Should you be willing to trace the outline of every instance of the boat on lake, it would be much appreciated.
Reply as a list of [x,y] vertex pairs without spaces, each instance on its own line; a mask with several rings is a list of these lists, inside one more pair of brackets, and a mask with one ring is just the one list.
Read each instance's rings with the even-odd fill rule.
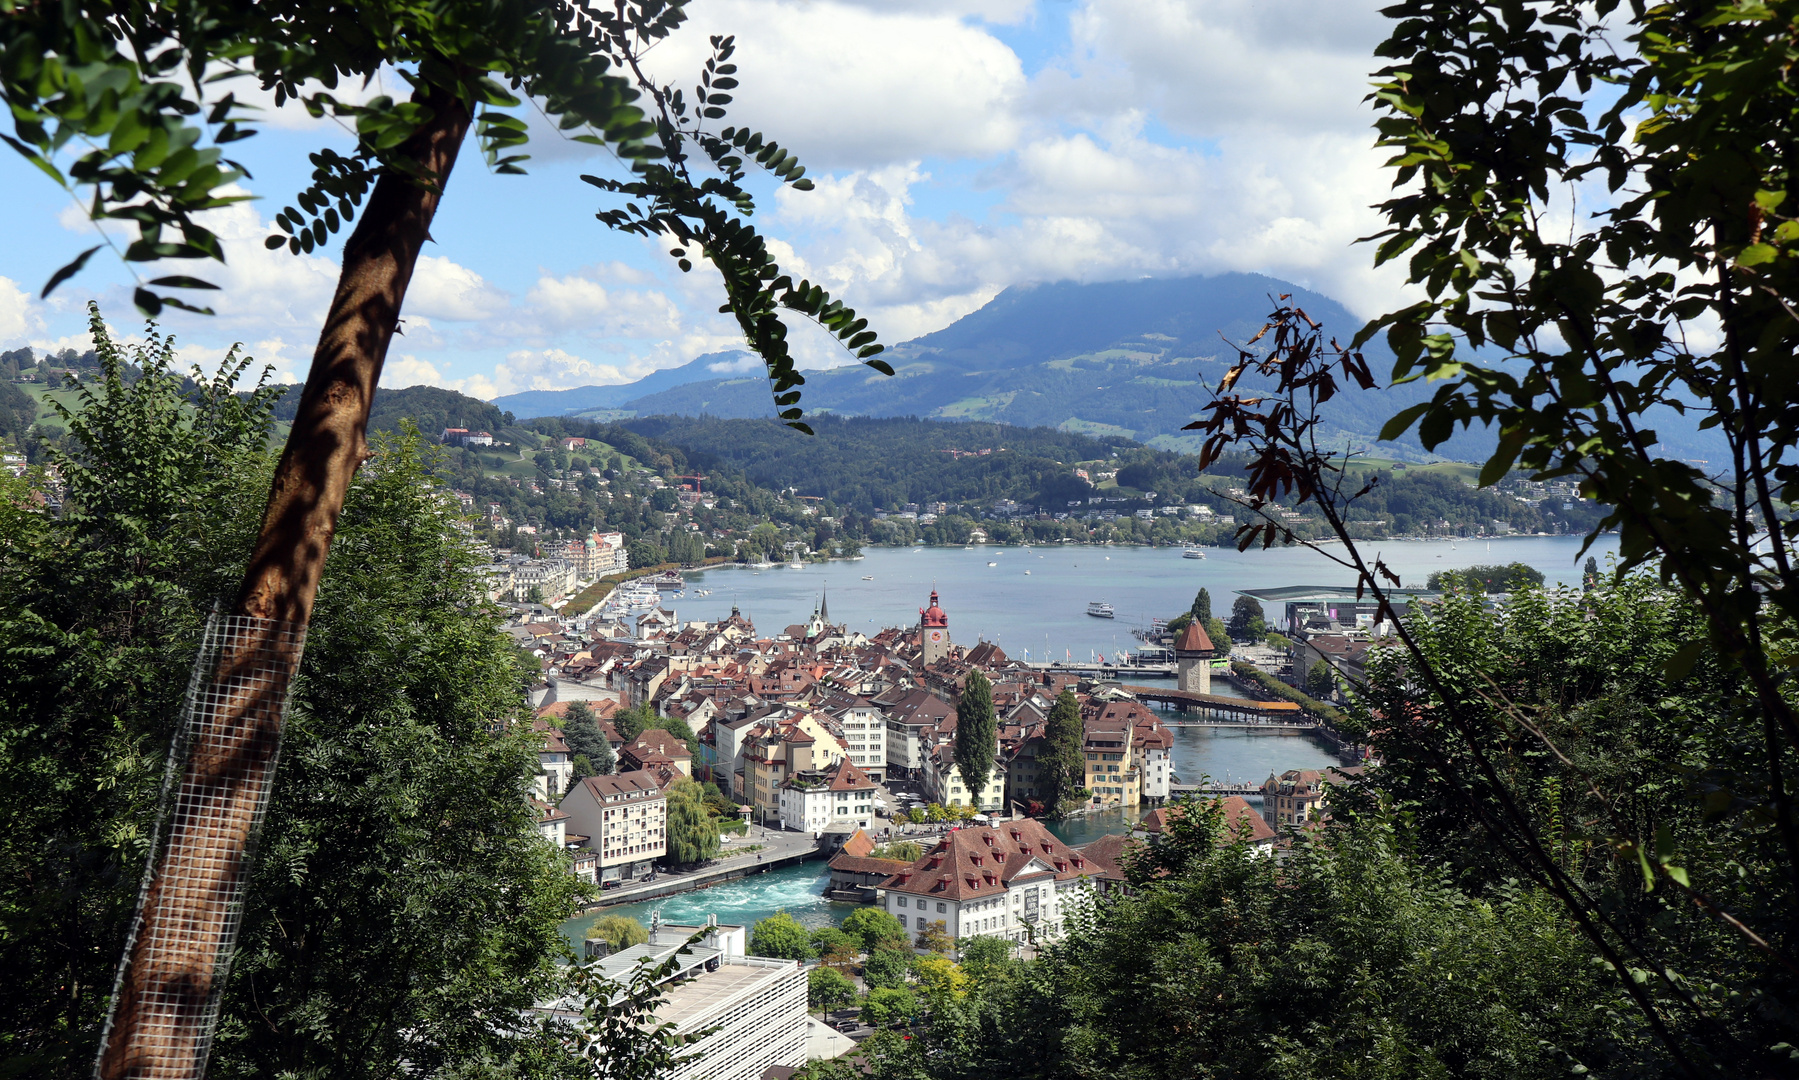
[[1110,619],[1115,617],[1114,607],[1110,603],[1102,601],[1089,602],[1086,614],[1091,616]]
[[870,581],[874,580],[873,575],[865,575],[861,577],[861,580],[866,581]]
[[1183,552],[1183,558],[1188,559],[1198,559],[1202,560],[1206,558],[1205,552],[1197,547],[1186,547]]

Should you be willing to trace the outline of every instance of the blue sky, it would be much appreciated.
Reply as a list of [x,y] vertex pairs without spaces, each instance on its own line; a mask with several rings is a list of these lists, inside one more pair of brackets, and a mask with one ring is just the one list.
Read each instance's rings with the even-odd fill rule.
[[[652,56],[659,74],[691,79],[711,33],[735,33],[742,82],[732,116],[797,150],[818,190],[769,192],[758,221],[793,268],[843,295],[892,344],[947,325],[1011,284],[1256,270],[1328,292],[1365,315],[1397,301],[1397,280],[1369,270],[1369,250],[1352,242],[1377,228],[1370,205],[1385,194],[1363,97],[1384,26],[1373,3],[1317,0],[695,0],[690,25]],[[392,350],[383,385],[441,384],[481,396],[627,380],[740,344],[704,269],[682,276],[656,245],[611,234],[592,217],[605,197],[577,178],[610,162],[543,130],[527,178],[492,176],[471,150],[454,174],[407,304],[406,334]],[[218,214],[230,262],[209,275],[224,286],[215,318],[168,314],[188,359],[206,364],[238,340],[287,379],[302,377],[336,275],[335,248],[300,257],[262,250],[270,219],[304,183],[309,150],[349,144],[342,131],[290,108],[271,113],[261,135],[233,147],[254,175],[244,186],[261,199]],[[51,271],[96,240],[69,197],[15,155],[0,159],[8,212],[0,217],[0,348],[82,346],[85,302],[96,298],[120,332],[136,328],[124,267],[102,255],[45,303],[36,294]],[[821,367],[846,360],[819,332],[799,331],[801,363]]]

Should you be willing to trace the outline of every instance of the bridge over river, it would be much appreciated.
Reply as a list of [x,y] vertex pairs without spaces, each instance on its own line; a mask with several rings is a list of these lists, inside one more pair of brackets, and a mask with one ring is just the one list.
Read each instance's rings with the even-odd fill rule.
[[[1137,685],[1122,685],[1121,689],[1144,701],[1151,701],[1170,706],[1181,713],[1195,712],[1210,718],[1199,722],[1212,727],[1221,724],[1260,728],[1276,727],[1280,728],[1309,729],[1318,726],[1296,703],[1284,701],[1259,701],[1239,697],[1192,692],[1173,688]],[[1172,721],[1169,726],[1186,726],[1180,721]]]

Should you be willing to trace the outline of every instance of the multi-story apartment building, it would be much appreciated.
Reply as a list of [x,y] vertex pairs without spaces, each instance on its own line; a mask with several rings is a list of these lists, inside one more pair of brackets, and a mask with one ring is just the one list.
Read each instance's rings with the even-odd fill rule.
[[917,861],[882,884],[878,902],[915,934],[934,928],[954,937],[995,936],[1019,942],[1058,937],[1064,930],[1067,917],[1090,897],[1094,882],[1110,878],[1112,871],[1064,844],[1035,819],[1022,819],[985,828],[965,828],[952,832]]
[[779,795],[781,824],[786,828],[817,835],[834,825],[850,825],[868,830],[874,827],[875,797],[877,786],[867,774],[846,758],[825,771],[795,774],[782,783]]
[[843,740],[849,759],[876,783],[882,782],[886,772],[888,749],[886,719],[880,708],[868,699],[848,694],[838,694],[826,699],[824,709],[836,719],[844,734]]
[[650,873],[654,860],[666,854],[666,799],[654,776],[643,770],[608,776],[588,777],[573,785],[559,806],[568,816],[568,831],[589,837],[586,845],[599,853],[599,881],[630,881]]
[[1085,785],[1093,802],[1105,806],[1137,806],[1140,800],[1140,778],[1132,759],[1133,723],[1114,708],[1108,707],[1084,720]]

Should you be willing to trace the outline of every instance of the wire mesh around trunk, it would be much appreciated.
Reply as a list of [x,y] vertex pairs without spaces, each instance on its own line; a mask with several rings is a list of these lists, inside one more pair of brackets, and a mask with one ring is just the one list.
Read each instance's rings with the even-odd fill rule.
[[199,1080],[203,1077],[242,911],[243,895],[256,835],[267,810],[289,691],[304,645],[305,627],[252,617],[214,614],[207,622],[167,768],[152,849],[95,1068],[99,1080]]

